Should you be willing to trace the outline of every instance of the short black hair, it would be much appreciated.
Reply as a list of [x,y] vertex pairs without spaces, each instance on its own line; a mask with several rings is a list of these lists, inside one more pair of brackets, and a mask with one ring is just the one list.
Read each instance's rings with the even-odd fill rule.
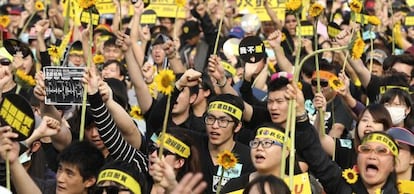
[[58,159],[60,163],[66,163],[74,165],[78,168],[80,174],[84,180],[88,179],[92,177],[97,177],[99,170],[104,164],[104,157],[101,151],[94,145],[87,141],[75,141],[63,150],[60,154]]

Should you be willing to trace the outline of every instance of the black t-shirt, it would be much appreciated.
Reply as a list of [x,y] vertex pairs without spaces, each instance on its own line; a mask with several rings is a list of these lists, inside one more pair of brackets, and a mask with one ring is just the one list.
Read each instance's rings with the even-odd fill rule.
[[353,168],[353,167],[356,163],[356,158],[357,154],[355,150],[355,146],[354,141],[353,139],[341,139],[335,138],[335,162],[343,169]]
[[232,179],[228,182],[226,184],[223,188],[221,192],[222,193],[229,193],[234,192],[241,193],[244,189],[245,186],[249,184],[249,180],[250,176],[251,173],[247,174],[246,174],[237,178]]
[[[205,137],[197,141],[201,143],[200,148],[200,155],[202,163],[202,170],[204,178],[208,185],[204,193],[216,193],[217,186],[220,178],[221,170],[218,165],[215,166],[211,157],[208,147],[208,139],[209,138]],[[234,168],[225,171],[222,182],[222,185],[225,185],[229,180],[233,178],[237,178],[245,174],[248,174],[255,171],[255,170],[250,157],[250,148],[238,142],[236,142],[235,146],[231,152],[238,158],[238,162]]]

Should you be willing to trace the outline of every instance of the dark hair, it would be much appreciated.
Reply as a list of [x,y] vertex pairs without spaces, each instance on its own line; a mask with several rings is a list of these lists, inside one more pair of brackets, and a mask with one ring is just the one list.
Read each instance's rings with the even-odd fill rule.
[[201,88],[199,88],[205,91],[208,90],[210,91],[210,95],[206,98],[208,99],[212,98],[211,97],[216,95],[214,88],[214,86],[209,75],[205,73],[203,73],[202,76]]
[[245,188],[243,192],[243,194],[249,194],[252,189],[256,186],[257,190],[258,188],[258,193],[268,193],[264,191],[267,184],[268,185],[270,192],[270,194],[291,194],[291,192],[287,184],[280,178],[273,175],[268,175],[266,176],[259,176],[254,179],[251,181],[249,183]]
[[63,150],[60,154],[58,159],[60,163],[66,163],[74,165],[78,168],[80,174],[84,180],[93,177],[97,177],[99,170],[104,164],[104,157],[101,151],[88,141],[76,141],[71,144]]
[[411,75],[409,76],[414,76],[414,60],[414,56],[410,54],[401,54],[403,55],[398,55],[398,57],[395,57],[394,63],[391,64],[391,68],[397,63],[403,63],[408,65],[412,67],[413,67],[412,72],[411,70]]
[[113,37],[109,38],[109,39],[105,41],[103,46],[104,48],[109,47],[115,47],[119,48],[119,47],[116,43],[116,37]]
[[360,145],[362,137],[359,137],[358,129],[359,123],[361,119],[363,114],[368,111],[371,115],[374,121],[380,123],[382,123],[384,127],[384,130],[388,130],[391,126],[392,128],[392,122],[391,117],[387,110],[384,106],[383,104],[370,104],[363,110],[359,116],[359,117],[356,124],[356,131],[354,140],[355,142],[355,146],[356,146]]
[[389,102],[393,100],[397,97],[399,98],[399,100],[405,103],[407,107],[411,108],[413,103],[413,102],[410,95],[407,91],[397,88],[391,88],[393,89],[389,89],[381,96],[380,103],[383,104],[387,102]]
[[139,184],[141,188],[141,193],[147,193],[148,188],[148,184],[147,179],[149,175],[145,172],[140,172],[138,167],[135,165],[126,161],[122,160],[115,160],[105,164],[100,170],[100,172],[107,169],[113,169],[121,171],[129,175],[135,179]]
[[277,91],[281,90],[286,88],[285,87],[289,84],[289,79],[285,77],[280,77],[269,81],[268,85],[267,83],[268,89],[268,93],[271,92]]
[[104,68],[111,64],[115,63],[118,68],[119,68],[120,72],[121,75],[124,76],[124,80],[120,80],[123,81],[124,81],[127,75],[127,71],[126,67],[123,64],[122,65],[120,61],[116,60],[108,60],[110,61],[106,61],[102,66]]
[[195,173],[196,172],[201,172],[201,165],[200,167],[201,162],[199,152],[193,140],[193,139],[186,131],[190,130],[188,129],[187,129],[179,127],[170,127],[167,132],[171,135],[178,139],[188,146],[190,147],[190,154],[188,158],[183,158],[177,155],[176,156],[176,157],[181,158],[185,160],[184,165],[178,170],[176,178],[179,181],[186,173],[191,172]]
[[[244,103],[242,99],[238,96],[237,96],[230,94],[220,94],[215,96],[214,96],[210,99],[209,104],[216,101],[222,101],[233,105],[240,109],[243,113],[244,109]],[[237,126],[239,124],[240,120],[231,115],[229,115],[235,122],[235,126]]]

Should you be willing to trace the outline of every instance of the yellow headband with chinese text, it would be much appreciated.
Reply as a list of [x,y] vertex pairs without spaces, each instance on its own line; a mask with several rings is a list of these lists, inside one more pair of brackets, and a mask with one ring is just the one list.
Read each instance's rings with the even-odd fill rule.
[[226,62],[222,61],[220,62],[224,69],[229,72],[232,76],[235,76],[236,74],[236,69],[230,64]]
[[[169,134],[165,133],[163,139],[164,137],[163,141],[165,148],[174,153],[184,158],[188,158],[190,155],[190,147],[184,143],[180,140]],[[159,146],[161,143],[162,137],[159,137],[156,142]]]
[[290,143],[290,139],[288,138],[286,144],[284,142],[284,133],[280,131],[273,128],[263,127],[262,127],[257,130],[255,138],[266,138],[274,140],[282,144],[282,145],[287,145],[285,146],[289,147]]
[[242,117],[242,110],[237,107],[231,104],[221,101],[215,101],[211,103],[210,103],[208,108],[208,112],[215,111],[213,110],[220,111],[221,111],[228,114],[233,116],[240,121]]
[[141,194],[141,188],[139,183],[131,176],[126,173],[119,170],[113,169],[106,169],[99,173],[97,184],[103,181],[113,181],[120,184],[124,186],[134,193],[135,194]]
[[393,155],[396,157],[398,156],[398,150],[397,143],[385,135],[377,133],[371,133],[373,134],[368,134],[368,135],[364,140],[362,143],[363,144],[369,142],[375,142],[380,143],[384,145],[388,148],[389,148]]

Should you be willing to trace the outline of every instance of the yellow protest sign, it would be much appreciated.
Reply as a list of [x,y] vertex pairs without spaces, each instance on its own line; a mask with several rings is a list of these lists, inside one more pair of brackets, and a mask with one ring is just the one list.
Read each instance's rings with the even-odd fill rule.
[[363,14],[355,13],[355,21],[361,24],[368,24],[368,15]]
[[184,7],[181,7],[177,6],[175,0],[151,0],[150,4],[147,8],[147,9],[151,9],[155,11],[158,17],[168,17],[172,18],[175,17],[177,9],[178,9],[178,13],[177,18],[185,18],[185,12]]
[[408,26],[414,26],[414,16],[410,15],[412,16],[406,16],[405,19],[405,25]]
[[[239,12],[242,13],[254,13],[258,15],[261,22],[262,21],[269,21],[271,20],[266,11],[264,5],[264,0],[237,0],[237,4]],[[270,5],[271,9],[275,11],[277,15],[278,19],[283,20],[285,19],[285,4],[284,2],[274,1],[270,1],[268,2]]]
[[[308,173],[303,173],[301,174],[296,175],[293,177],[293,181],[294,183],[293,188],[290,188],[292,194],[311,194],[311,188],[310,184],[309,177]],[[288,177],[283,180],[287,183],[288,185],[289,183],[289,177]]]

